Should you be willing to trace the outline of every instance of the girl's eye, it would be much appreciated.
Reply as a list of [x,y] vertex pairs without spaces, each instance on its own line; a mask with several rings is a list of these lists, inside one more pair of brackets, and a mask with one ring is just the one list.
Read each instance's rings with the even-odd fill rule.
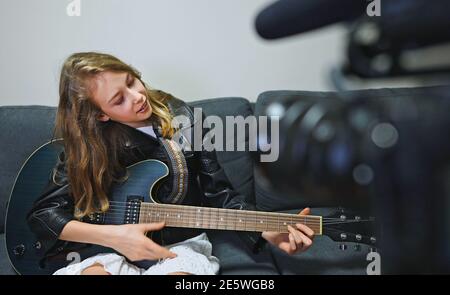
[[[115,102],[115,105],[121,105],[123,103],[124,99],[122,96],[120,99]],[[135,79],[136,78],[132,77],[128,84],[128,87],[130,87],[134,84],[135,80]]]
[[122,104],[124,99],[123,98],[122,96],[120,99],[116,101],[115,105],[119,105]]

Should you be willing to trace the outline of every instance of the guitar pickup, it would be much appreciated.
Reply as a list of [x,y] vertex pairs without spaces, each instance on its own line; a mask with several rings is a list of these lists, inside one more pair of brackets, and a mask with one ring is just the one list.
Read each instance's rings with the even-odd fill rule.
[[125,211],[124,223],[127,224],[135,224],[139,223],[140,208],[140,204],[144,201],[144,197],[137,195],[128,195],[127,198],[126,213]]

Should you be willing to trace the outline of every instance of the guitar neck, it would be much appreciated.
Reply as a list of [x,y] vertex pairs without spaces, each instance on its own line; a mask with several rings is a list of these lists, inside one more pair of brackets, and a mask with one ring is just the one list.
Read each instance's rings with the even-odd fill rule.
[[206,229],[213,229],[256,232],[271,231],[283,233],[288,233],[287,225],[295,226],[295,224],[300,223],[304,224],[311,228],[317,236],[322,234],[322,216],[303,216],[292,214],[243,210],[216,208],[166,204],[152,203],[141,203],[139,215],[139,223],[151,223],[164,221],[166,226],[171,227],[176,227]]

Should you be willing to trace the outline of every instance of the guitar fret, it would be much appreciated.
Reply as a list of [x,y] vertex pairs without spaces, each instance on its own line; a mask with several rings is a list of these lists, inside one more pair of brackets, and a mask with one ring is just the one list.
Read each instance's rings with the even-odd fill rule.
[[195,218],[191,217],[195,215],[195,209],[191,208],[190,209],[190,214],[188,218],[187,217],[188,221],[189,219],[190,227],[195,228]]
[[276,231],[280,232],[280,217],[281,216],[277,215],[277,220],[278,230]]
[[205,212],[206,210],[206,208],[204,208],[202,209],[203,213],[201,215],[201,219],[200,217],[201,223],[200,221],[202,228],[205,228],[207,223],[207,220],[205,220],[206,216]]
[[200,223],[199,222],[199,213],[201,212],[200,209],[195,209],[195,216],[194,223],[196,227],[199,227]]
[[265,219],[266,227],[266,231],[270,230],[269,229],[269,223],[267,218],[268,218],[266,215],[266,221]]
[[233,230],[236,231],[236,228],[237,224],[236,226],[237,214],[237,210],[234,210],[233,214],[234,216],[233,221],[234,219],[233,226]]
[[226,219],[227,229],[229,230],[233,230],[233,222],[229,222],[232,221],[232,211],[225,211]]
[[246,218],[241,217],[243,218],[242,219],[244,223],[244,229],[246,232],[247,228],[247,222]]
[[217,228],[220,229],[224,229],[223,226],[223,218],[222,218],[220,213],[221,211],[217,209]]
[[245,232],[246,228],[246,224],[245,219],[244,217],[243,219],[242,212],[237,212],[238,219],[239,223],[237,224],[239,224],[239,228],[240,230],[244,230]]
[[206,208],[203,209],[204,211],[202,215],[202,224],[203,228],[209,228],[209,224],[207,214],[209,210]]
[[208,212],[207,225],[208,225],[207,228],[210,229],[211,229],[212,216],[212,212],[211,208],[208,208]]

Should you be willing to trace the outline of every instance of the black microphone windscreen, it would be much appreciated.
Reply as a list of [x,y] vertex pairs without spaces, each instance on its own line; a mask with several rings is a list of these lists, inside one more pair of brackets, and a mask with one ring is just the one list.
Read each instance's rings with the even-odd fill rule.
[[255,23],[256,30],[261,37],[267,39],[273,39],[280,38],[308,31],[341,21],[350,20],[362,14],[365,10],[369,2],[361,0],[279,0],[262,10],[257,16]]

